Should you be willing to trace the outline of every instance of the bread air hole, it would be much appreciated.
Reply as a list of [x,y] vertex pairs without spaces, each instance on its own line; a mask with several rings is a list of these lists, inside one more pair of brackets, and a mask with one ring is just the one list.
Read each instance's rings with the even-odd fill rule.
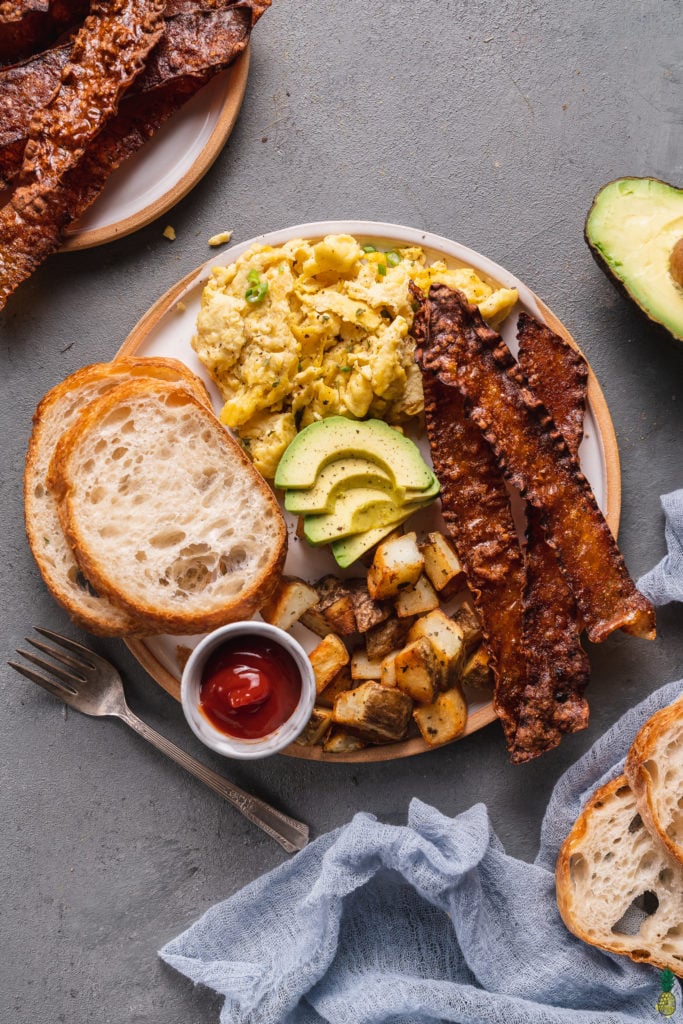
[[643,823],[640,814],[636,814],[631,821],[628,827],[628,833],[634,833],[638,831],[643,828]]
[[127,421],[129,421],[134,430],[134,421],[130,421],[131,413],[131,408],[125,404],[114,409],[106,416],[102,422],[102,426],[114,427]]
[[671,886],[674,880],[674,874],[673,869],[669,868],[664,868],[659,872],[658,879],[664,886],[669,887]]
[[569,865],[571,879],[575,886],[585,882],[588,874],[588,863],[583,854],[578,853],[571,855]]
[[97,592],[86,578],[77,567],[73,566],[68,571],[69,582],[83,592],[86,593],[95,598],[99,597]]
[[651,890],[647,890],[634,898],[620,919],[612,926],[611,931],[614,935],[632,936],[638,934],[644,921],[658,910],[659,900],[655,892]]
[[650,778],[653,784],[657,783],[659,775],[658,765],[654,759],[650,759],[642,764],[642,769]]
[[153,536],[149,540],[150,546],[156,549],[163,549],[175,546],[181,543],[186,539],[186,535],[184,531],[174,530],[165,530]]

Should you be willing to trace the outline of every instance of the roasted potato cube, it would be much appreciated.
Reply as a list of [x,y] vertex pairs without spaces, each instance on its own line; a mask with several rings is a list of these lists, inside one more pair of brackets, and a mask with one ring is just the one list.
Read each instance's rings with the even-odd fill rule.
[[443,744],[456,738],[464,732],[467,720],[467,705],[460,688],[456,686],[438,695],[433,703],[416,708],[413,713],[413,717],[425,741],[431,745]]
[[366,652],[361,649],[355,651],[351,659],[351,675],[353,680],[363,680],[374,679],[379,680],[381,675],[381,659],[373,660],[369,659]]
[[317,692],[321,693],[332,681],[340,670],[349,662],[350,656],[343,642],[334,634],[328,634],[308,656],[314,671]]
[[441,532],[429,532],[426,541],[419,545],[425,562],[425,573],[436,590],[440,592],[455,581],[461,581],[464,572],[458,556],[449,540]]
[[427,576],[423,574],[412,587],[407,587],[401,591],[395,601],[396,614],[401,618],[411,617],[429,612],[439,607],[439,599]]
[[484,646],[481,644],[467,660],[463,669],[462,676],[462,684],[476,688],[487,688],[493,686],[493,676],[488,653]]
[[369,659],[374,660],[383,658],[403,645],[406,639],[410,623],[395,617],[391,617],[384,622],[376,626],[365,634],[366,649]]
[[407,695],[396,689],[385,688],[375,681],[369,681],[356,688],[343,693],[336,699],[333,711],[333,720],[338,724],[358,734],[363,738],[377,743],[397,741],[403,738],[407,729],[413,704]]
[[334,701],[339,694],[351,688],[355,685],[349,671],[348,666],[345,666],[332,680],[318,696],[317,701],[318,706],[333,708]]
[[[351,589],[347,583],[332,575],[322,578],[314,585],[318,595],[318,601],[309,613],[311,620],[321,624],[325,623],[327,632],[333,632],[345,636],[356,632],[356,621]],[[313,630],[318,633],[318,628]]]
[[352,579],[349,583],[355,616],[356,631],[364,634],[389,618],[391,611],[390,606],[377,602],[370,596],[366,581],[359,579]]
[[442,683],[443,675],[443,668],[429,639],[422,636],[395,654],[394,665],[396,677],[396,687],[417,702],[427,704],[432,702]]
[[315,706],[309,721],[300,735],[294,741],[297,745],[306,746],[316,745],[320,743],[328,732],[332,722],[332,712],[328,709]]
[[441,609],[437,609],[416,620],[411,627],[408,634],[408,640],[412,642],[424,637],[429,639],[442,668],[442,678],[444,686],[458,682],[465,658],[465,647],[461,627],[441,610]]
[[399,652],[393,652],[384,658],[381,663],[381,670],[380,681],[381,685],[389,687],[396,687],[396,654]]
[[469,653],[473,648],[482,638],[482,627],[477,613],[471,601],[468,598],[453,615],[453,621],[459,625],[462,631],[466,649]]
[[330,753],[346,753],[355,751],[364,748],[367,744],[364,740],[342,729],[333,727],[323,744],[323,751]]
[[415,533],[413,532],[379,543],[367,579],[369,593],[373,599],[380,600],[395,596],[402,588],[412,586],[421,574],[424,564],[424,560],[417,546]]
[[265,621],[287,631],[307,610],[317,603],[318,595],[315,589],[296,577],[283,577],[281,581],[270,600],[261,608],[261,615]]

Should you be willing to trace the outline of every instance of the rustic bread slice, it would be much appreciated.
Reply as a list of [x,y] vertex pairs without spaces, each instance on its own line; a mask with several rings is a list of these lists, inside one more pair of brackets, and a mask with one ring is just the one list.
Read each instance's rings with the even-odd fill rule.
[[582,940],[606,950],[626,955],[636,961],[648,962],[663,969],[668,966],[676,973],[683,974],[683,867],[647,829],[639,813],[635,796],[623,775],[598,790],[587,804],[561,849],[556,870],[558,908],[566,926]]
[[33,428],[28,448],[24,478],[24,503],[26,532],[35,560],[48,588],[76,622],[91,633],[112,636],[144,634],[142,624],[95,592],[83,576],[61,527],[56,502],[47,485],[47,472],[59,437],[75,420],[86,404],[127,379],[150,377],[172,383],[182,382],[209,406],[211,402],[202,382],[181,361],[165,358],[122,358],[111,363],[94,364],[78,370],[48,392],[39,404],[33,419]]
[[47,478],[58,501],[61,524],[83,572],[96,589],[155,632],[198,633],[253,614],[266,602],[279,580],[286,552],[286,526],[273,492],[215,416],[182,386],[171,386],[150,380],[122,383],[89,405],[59,441]]
[[683,863],[683,697],[669,706],[664,708],[652,716],[639,731],[626,759],[625,774],[631,788],[635,794],[639,811],[648,828],[666,845],[672,855]]

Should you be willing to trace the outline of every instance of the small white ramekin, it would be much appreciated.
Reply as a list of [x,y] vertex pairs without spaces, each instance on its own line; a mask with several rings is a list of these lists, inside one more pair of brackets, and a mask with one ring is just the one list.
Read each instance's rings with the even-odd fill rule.
[[[238,622],[217,628],[201,640],[188,659],[182,674],[181,685],[181,702],[185,717],[194,734],[206,745],[224,756],[240,759],[257,759],[269,756],[283,749],[296,739],[308,722],[314,706],[316,695],[315,679],[311,663],[302,646],[284,630],[261,621],[251,620]],[[230,639],[241,638],[246,639],[250,636],[268,639],[275,642],[292,657],[301,677],[301,696],[293,713],[281,726],[265,736],[257,739],[244,739],[227,735],[214,727],[200,709],[200,687],[203,670],[208,658],[217,648]]]

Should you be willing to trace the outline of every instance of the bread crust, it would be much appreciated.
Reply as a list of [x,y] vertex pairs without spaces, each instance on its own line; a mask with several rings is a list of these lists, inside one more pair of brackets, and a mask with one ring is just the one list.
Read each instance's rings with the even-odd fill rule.
[[624,772],[629,784],[635,795],[639,812],[649,831],[659,839],[676,859],[683,864],[683,848],[669,836],[658,816],[654,795],[655,781],[646,764],[654,756],[658,743],[667,732],[676,731],[683,734],[683,697],[677,701],[655,713],[641,728],[635,738],[626,759]]
[[68,589],[56,575],[51,560],[46,557],[43,532],[35,492],[37,485],[49,486],[47,479],[41,479],[41,447],[53,412],[69,394],[77,395],[93,382],[111,380],[112,387],[129,378],[142,377],[153,377],[173,383],[182,380],[207,407],[211,408],[211,400],[203,382],[191,372],[185,364],[176,359],[160,357],[125,357],[110,363],[93,364],[81,368],[51,389],[40,402],[33,416],[33,428],[29,441],[25,465],[23,485],[25,530],[30,548],[45,583],[52,595],[65,609],[75,623],[91,633],[102,636],[143,636],[150,632],[147,626],[104,598],[80,599],[75,588]]
[[[614,798],[622,788],[630,789],[626,775],[621,775],[596,791],[585,806],[560,850],[556,866],[556,891],[558,910],[568,930],[584,942],[609,952],[625,955],[637,962],[647,962],[661,969],[670,968],[679,975],[683,974],[683,965],[671,956],[666,957],[655,949],[649,951],[630,947],[615,934],[612,942],[597,939],[594,934],[588,934],[576,909],[571,869],[572,856],[582,853],[586,846],[587,838],[592,828],[592,819],[598,808]],[[666,850],[661,849],[662,859],[671,863]],[[652,843],[658,845],[657,839],[653,836]]]
[[[51,462],[48,480],[57,502],[62,526],[82,571],[99,593],[105,594],[110,601],[145,626],[148,633],[190,634],[208,632],[222,624],[252,617],[272,594],[281,576],[287,550],[287,532],[283,516],[273,492],[245,454],[212,412],[181,384],[170,386],[151,381],[133,380],[120,384],[86,407],[71,428],[62,435]],[[192,406],[214,432],[228,460],[239,465],[240,473],[249,476],[251,489],[259,493],[264,503],[269,506],[278,525],[277,532],[267,563],[253,580],[238,596],[212,611],[173,612],[156,607],[152,601],[146,602],[130,596],[112,577],[99,559],[97,552],[90,550],[80,527],[75,491],[70,474],[70,464],[84,439],[95,430],[106,416],[123,403],[152,396],[167,397],[171,390],[178,399]]]

